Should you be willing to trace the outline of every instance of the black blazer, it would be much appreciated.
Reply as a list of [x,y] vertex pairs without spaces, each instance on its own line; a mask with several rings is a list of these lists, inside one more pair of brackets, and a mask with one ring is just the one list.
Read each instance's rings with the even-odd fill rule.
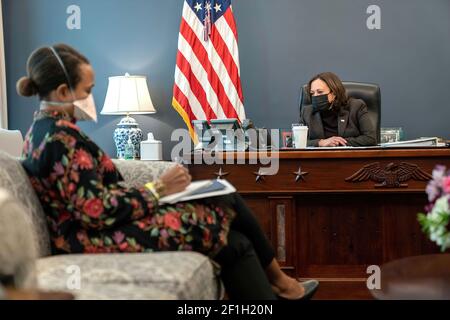
[[[338,135],[347,140],[349,146],[371,146],[376,145],[376,129],[369,116],[367,107],[364,101],[359,99],[349,98],[348,104],[340,109],[338,117]],[[300,123],[307,125],[309,129],[308,146],[314,146],[318,147],[319,140],[325,139],[324,130],[320,112],[314,113],[311,105],[307,105],[301,109]]]

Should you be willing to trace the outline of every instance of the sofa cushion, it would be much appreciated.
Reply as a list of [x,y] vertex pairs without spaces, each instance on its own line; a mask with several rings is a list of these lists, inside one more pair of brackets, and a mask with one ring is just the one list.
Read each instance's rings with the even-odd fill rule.
[[[162,292],[169,294],[169,299],[191,299],[206,300],[217,299],[219,291],[215,270],[209,259],[205,256],[192,252],[160,252],[156,253],[130,254],[69,255],[56,256],[39,259],[37,263],[37,274],[39,287],[46,290],[70,290],[76,297],[83,298],[83,292],[91,287],[115,286],[120,285],[128,286],[130,291],[135,290],[147,290],[151,293]],[[72,289],[66,284],[72,283],[77,272],[80,276],[80,290]],[[120,297],[118,293],[113,295]]]
[[163,172],[169,168],[177,164],[173,162],[159,161],[150,161],[128,160],[113,160],[114,163],[119,171],[122,175],[125,181],[125,185],[129,187],[141,187],[147,183],[156,180]]
[[30,288],[36,285],[34,269],[37,256],[37,250],[33,229],[32,222],[22,205],[4,189],[0,189],[0,276],[9,278],[13,281],[12,284],[19,288]]
[[34,228],[34,236],[36,240],[39,256],[46,256],[50,254],[50,243],[49,236],[45,214],[27,175],[24,169],[18,159],[12,157],[1,151],[0,152],[0,188],[3,188],[7,190],[23,205],[33,224]]

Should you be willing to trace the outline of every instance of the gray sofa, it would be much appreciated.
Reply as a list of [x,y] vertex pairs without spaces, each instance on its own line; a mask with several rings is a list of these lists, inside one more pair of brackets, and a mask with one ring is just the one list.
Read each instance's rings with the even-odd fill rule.
[[[0,188],[8,191],[11,196],[7,205],[0,205],[0,248],[5,254],[0,254],[0,273],[17,273],[17,277],[21,278],[20,285],[27,286],[37,285],[40,289],[52,291],[57,290],[72,292],[77,299],[189,299],[207,300],[216,299],[224,295],[217,280],[217,271],[208,258],[198,253],[186,252],[171,252],[136,254],[65,255],[51,256],[49,239],[44,212],[23,168],[18,160],[0,152]],[[140,186],[149,181],[153,180],[174,163],[169,162],[115,161],[116,165],[125,178],[125,183],[130,186]],[[20,212],[11,212],[19,207],[29,228],[18,222]],[[10,206],[11,198],[15,201],[15,206]],[[12,237],[18,237],[22,241],[14,241]]]

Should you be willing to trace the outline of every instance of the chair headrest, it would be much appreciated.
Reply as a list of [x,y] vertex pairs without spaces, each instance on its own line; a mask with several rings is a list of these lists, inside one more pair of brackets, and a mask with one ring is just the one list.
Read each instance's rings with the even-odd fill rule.
[[[366,102],[366,105],[370,103],[367,101],[372,101],[376,100],[376,102],[381,100],[380,86],[378,84],[366,83],[354,82],[344,81],[343,84],[346,90],[348,96],[353,98],[360,99]],[[309,94],[307,91],[307,85],[302,86],[301,95],[300,107],[311,104],[311,99]]]

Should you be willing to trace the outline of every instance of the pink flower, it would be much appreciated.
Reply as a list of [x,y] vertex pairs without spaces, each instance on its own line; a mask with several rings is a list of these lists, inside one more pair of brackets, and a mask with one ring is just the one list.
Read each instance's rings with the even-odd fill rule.
[[83,206],[83,211],[89,216],[93,218],[98,219],[104,211],[103,202],[99,199],[91,199],[87,201],[86,201]]
[[125,234],[119,231],[118,231],[114,233],[113,237],[112,237],[116,244],[118,244],[118,245],[122,243],[125,239]]
[[68,187],[68,192],[69,194],[73,194],[76,190],[77,188],[75,184],[74,183],[70,183]]
[[166,228],[169,228],[176,231],[180,230],[181,226],[180,213],[176,212],[170,212],[165,215],[164,216],[164,224]]
[[85,243],[86,241],[87,239],[88,241],[86,234],[83,232],[78,232],[77,234],[77,238],[81,243]]
[[76,151],[74,157],[75,162],[79,167],[80,169],[84,170],[88,170],[93,169],[93,163],[90,154],[85,151],[81,149],[80,149]]
[[138,222],[138,227],[142,230],[144,230],[147,226],[145,222],[141,221]]
[[112,197],[110,200],[110,204],[114,207],[118,207],[119,203],[118,205],[118,201],[116,197]]
[[55,163],[55,164],[53,168],[54,172],[57,176],[61,176],[64,175],[65,170],[62,164],[60,163],[62,162],[59,162]]
[[445,177],[443,180],[443,188],[446,193],[450,193],[450,175],[449,177]]
[[125,251],[128,247],[129,246],[128,242],[123,242],[123,243],[119,245],[119,249],[122,251]]

